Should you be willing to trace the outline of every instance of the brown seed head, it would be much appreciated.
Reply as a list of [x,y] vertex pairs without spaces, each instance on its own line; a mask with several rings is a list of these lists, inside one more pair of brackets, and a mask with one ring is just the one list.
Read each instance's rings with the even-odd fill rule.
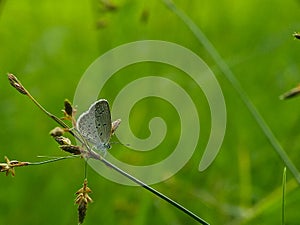
[[22,94],[23,94],[27,95],[28,93],[27,91],[23,86],[13,74],[9,73],[8,74],[8,78],[11,85]]
[[69,100],[67,99],[65,99],[64,104],[64,113],[68,116],[73,117],[74,113],[74,110]]
[[93,201],[88,194],[92,192],[90,188],[87,187],[87,179],[85,179],[82,189],[81,187],[76,193],[77,196],[75,200],[75,204],[78,204],[78,220],[80,224],[82,224],[86,215],[86,214],[88,203],[90,203]]
[[295,32],[293,35],[296,39],[300,39],[300,33],[299,32]]
[[27,162],[22,162],[15,160],[9,160],[8,157],[5,156],[5,159],[6,163],[0,163],[0,172],[6,172],[6,175],[7,177],[10,172],[12,175],[13,176],[15,176],[15,172],[14,167],[19,167],[29,165],[29,163]]
[[300,94],[300,83],[298,86],[292,89],[280,96],[280,99],[283,100],[289,99],[294,97]]
[[50,131],[49,134],[54,137],[62,136],[65,132],[66,131],[62,128],[60,127],[56,127]]
[[60,145],[71,145],[71,143],[70,139],[63,136],[55,136],[54,138],[56,142]]
[[65,151],[74,155],[80,155],[81,153],[81,148],[79,146],[71,145],[60,145],[59,147],[64,151]]

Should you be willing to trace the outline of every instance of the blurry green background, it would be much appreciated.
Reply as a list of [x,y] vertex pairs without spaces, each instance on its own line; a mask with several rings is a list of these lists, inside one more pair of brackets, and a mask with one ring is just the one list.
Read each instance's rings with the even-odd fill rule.
[[[0,5],[0,130],[1,137],[0,158],[4,162],[4,156],[24,161],[36,161],[38,155],[64,155],[48,134],[56,124],[45,116],[28,99],[11,88],[6,77],[7,72],[14,73],[43,106],[60,117],[64,98],[72,99],[77,84],[87,67],[99,56],[109,50],[122,44],[138,40],[155,39],[174,42],[190,49],[199,55],[215,73],[223,91],[226,102],[228,115],[227,132],[220,153],[212,165],[203,172],[198,172],[198,165],[209,136],[210,122],[210,112],[203,93],[190,79],[179,73],[173,77],[164,66],[147,63],[124,69],[122,78],[114,77],[108,83],[101,96],[111,101],[121,88],[130,80],[153,74],[166,75],[187,89],[198,108],[201,122],[201,134],[198,149],[185,167],[173,177],[153,187],[182,204],[212,224],[281,224],[281,189],[283,164],[234,90],[208,53],[186,26],[159,0],[143,1],[133,0],[113,1],[114,9],[110,8],[101,1],[73,1],[67,0],[55,1],[45,0],[5,1],[1,0]],[[299,14],[300,2],[295,0],[237,1],[228,0],[192,1],[176,0],[175,4],[187,13],[209,38],[236,76],[294,163],[299,166],[300,108],[300,98],[282,102],[277,97],[300,82],[300,42],[292,37],[293,32],[300,30]],[[44,165],[17,169],[15,178],[0,173],[0,224],[77,224],[77,208],[74,204],[74,193],[82,186],[84,174],[83,160],[75,159]],[[88,173],[89,183],[94,201],[88,208],[85,224],[197,224],[191,218],[141,188],[123,186],[107,180],[90,169]],[[141,138],[149,136],[148,123],[153,116],[162,116],[169,126],[167,140],[150,155],[136,155],[124,146],[115,144],[110,151],[133,164],[149,164],[167,157],[176,143],[179,133],[175,125],[179,115],[162,99],[145,99],[133,108],[132,129]],[[299,224],[300,192],[289,170],[287,174],[286,224]]]

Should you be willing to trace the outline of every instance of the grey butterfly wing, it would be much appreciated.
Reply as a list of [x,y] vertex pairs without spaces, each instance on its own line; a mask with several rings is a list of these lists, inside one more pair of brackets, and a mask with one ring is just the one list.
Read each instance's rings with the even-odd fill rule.
[[80,133],[85,139],[93,144],[96,144],[99,140],[97,131],[95,123],[95,118],[94,114],[91,114],[90,111],[95,111],[92,109],[96,107],[91,107],[89,110],[81,114],[77,121],[76,126],[76,127]]
[[104,99],[100,99],[90,106],[89,110],[80,115],[80,117],[78,118],[76,126],[80,133],[85,139],[93,144],[98,148],[109,148],[109,142],[111,134],[111,116],[109,107],[108,102]]
[[109,105],[107,101],[102,99],[102,100],[97,101],[95,104],[95,121],[97,129],[98,136],[100,140],[101,143],[105,144],[109,143],[110,138],[111,136],[111,132],[112,126],[110,110]]

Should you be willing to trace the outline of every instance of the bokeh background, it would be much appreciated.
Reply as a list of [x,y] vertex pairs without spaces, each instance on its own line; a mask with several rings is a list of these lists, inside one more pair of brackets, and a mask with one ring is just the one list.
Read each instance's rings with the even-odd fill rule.
[[[198,166],[209,135],[210,123],[210,112],[204,95],[194,82],[179,71],[160,65],[148,63],[128,67],[121,71],[123,78],[112,77],[100,96],[112,101],[120,89],[130,81],[143,76],[152,75],[165,76],[177,82],[188,91],[198,108],[201,125],[201,135],[197,150],[182,170],[171,178],[152,186],[180,203],[212,224],[281,224],[282,199],[282,176],[284,165],[251,115],[210,55],[182,21],[159,0],[72,1],[68,0],[54,1],[47,0],[41,1],[28,0],[18,1],[0,0],[0,132],[1,136],[0,159],[4,162],[4,156],[24,161],[38,161],[37,155],[52,156],[63,155],[48,133],[56,124],[48,118],[25,97],[16,92],[7,82],[6,72],[14,73],[43,106],[53,113],[60,116],[64,98],[72,100],[77,84],[85,70],[98,56],[119,45],[138,40],[155,39],[173,42],[189,48],[201,57],[215,73],[222,88],[227,107],[228,118],[226,135],[220,153],[212,165],[203,172],[198,172]],[[300,42],[292,37],[293,32],[300,30],[299,16],[300,2],[296,0],[237,1],[227,0],[194,1],[174,0],[175,4],[187,14],[202,30],[218,51],[235,75],[295,165],[299,165],[300,109],[300,98],[281,102],[277,96],[300,83]],[[84,161],[77,159],[38,166],[19,168],[14,178],[0,174],[0,224],[77,224],[77,208],[74,204],[74,193],[82,186],[84,175]],[[124,186],[108,181],[89,168],[88,177],[94,203],[89,206],[85,224],[198,224],[183,213],[141,188]],[[168,156],[177,142],[180,130],[176,123],[178,116],[172,107],[163,99],[144,99],[132,109],[131,125],[134,133],[141,138],[149,136],[148,123],[153,116],[160,116],[166,120],[169,133],[162,144],[150,153],[139,154],[120,144],[115,144],[110,151],[124,161],[138,165],[151,164]],[[300,193],[292,174],[287,171],[286,224],[298,224],[299,219]]]

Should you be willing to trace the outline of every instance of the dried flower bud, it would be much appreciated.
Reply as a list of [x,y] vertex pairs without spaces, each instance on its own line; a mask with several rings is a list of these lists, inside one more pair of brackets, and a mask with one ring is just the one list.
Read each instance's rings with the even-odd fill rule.
[[56,127],[50,131],[49,134],[54,137],[61,136],[65,133],[65,129],[64,129],[60,127]]
[[150,13],[149,9],[145,9],[147,8],[143,9],[143,10],[140,16],[140,21],[144,23],[147,23],[149,19]]
[[9,73],[8,74],[8,78],[11,85],[22,94],[23,94],[27,95],[28,93],[27,91],[23,86],[13,74]]
[[295,32],[293,35],[296,39],[300,39],[300,33],[299,32]]
[[116,11],[118,8],[119,7],[110,1],[104,0],[100,0],[102,1],[99,1],[102,6],[102,10],[106,12],[107,11]]
[[115,134],[114,133],[120,124],[121,123],[121,119],[118,119],[112,122],[111,134]]
[[6,175],[7,177],[10,172],[12,175],[13,176],[15,176],[15,172],[14,167],[17,167],[29,165],[29,163],[27,162],[21,162],[16,160],[12,160],[10,161],[5,155],[5,159],[6,163],[0,163],[0,172],[6,172]]
[[63,136],[54,136],[55,141],[59,144],[62,145],[71,145],[71,143],[70,139]]
[[10,169],[9,165],[6,163],[0,163],[0,172],[6,172],[6,177],[8,174],[8,172]]
[[64,104],[64,113],[68,116],[73,117],[74,113],[74,110],[69,100],[65,99]]
[[291,98],[296,96],[300,94],[300,83],[298,86],[292,89],[280,96],[280,99],[283,100]]
[[74,155],[80,155],[81,153],[81,148],[79,146],[71,145],[60,145],[59,147],[64,151],[65,151]]

